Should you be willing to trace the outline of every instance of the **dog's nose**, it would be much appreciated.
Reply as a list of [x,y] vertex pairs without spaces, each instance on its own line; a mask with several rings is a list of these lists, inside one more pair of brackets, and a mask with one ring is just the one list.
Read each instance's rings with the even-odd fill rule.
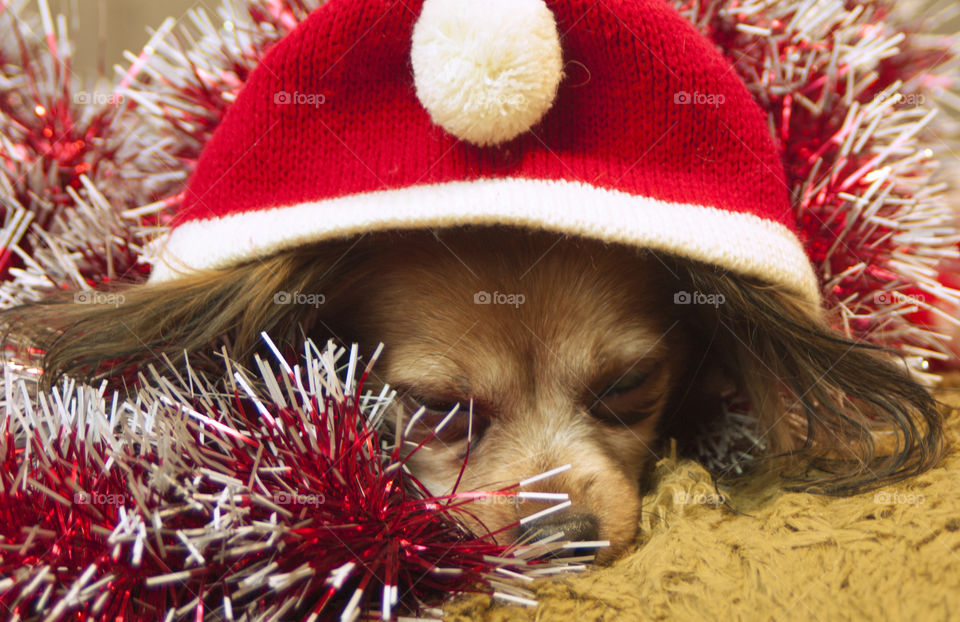
[[572,541],[593,541],[598,539],[599,527],[597,518],[592,514],[584,512],[568,513],[558,516],[549,516],[525,525],[522,535],[524,539],[538,540],[562,532],[562,539]]

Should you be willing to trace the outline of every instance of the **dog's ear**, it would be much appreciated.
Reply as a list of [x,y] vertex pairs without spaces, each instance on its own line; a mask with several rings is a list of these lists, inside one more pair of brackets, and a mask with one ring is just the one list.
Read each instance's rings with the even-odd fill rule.
[[304,333],[321,342],[350,332],[345,320],[356,313],[355,295],[365,252],[342,242],[286,252],[225,269],[196,272],[171,281],[155,284],[116,285],[107,296],[78,296],[71,292],[55,292],[37,303],[13,308],[0,313],[3,344],[20,348],[27,346],[45,350],[43,383],[49,387],[64,374],[86,382],[107,378],[123,384],[149,363],[162,370],[167,367],[167,360],[179,367],[186,355],[201,354],[200,359],[225,345],[233,357],[245,364],[263,346],[259,332],[266,331],[277,344],[299,344]]
[[670,394],[658,424],[657,437],[663,441],[674,438],[681,448],[689,446],[708,422],[721,414],[721,397],[725,389],[730,383],[730,378],[723,364],[723,360],[713,343],[700,340],[700,330],[688,330],[688,334],[693,334],[695,343],[685,359],[675,382],[671,384]]
[[[757,421],[757,433],[795,488],[834,493],[846,493],[873,487],[883,482],[900,479],[930,468],[943,455],[942,414],[928,390],[917,382],[893,354],[875,346],[851,340],[829,326],[820,310],[778,288],[729,274],[709,266],[678,260],[674,266],[683,290],[715,295],[721,305],[687,305],[681,312],[695,342],[709,343],[703,365],[723,371],[749,401]],[[665,420],[665,430],[680,438],[689,437],[706,418],[717,415],[717,374],[693,370],[689,371],[690,392],[703,391],[703,395],[678,401],[675,420]],[[877,443],[878,438],[891,439],[885,444]]]

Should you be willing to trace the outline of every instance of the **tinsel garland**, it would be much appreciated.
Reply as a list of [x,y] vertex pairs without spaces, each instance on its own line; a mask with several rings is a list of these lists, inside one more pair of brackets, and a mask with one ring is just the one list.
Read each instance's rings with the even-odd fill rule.
[[150,156],[134,138],[139,121],[137,114],[114,93],[97,93],[72,73],[66,18],[59,16],[54,20],[45,1],[38,4],[40,18],[26,10],[27,1],[16,0],[10,5],[0,5],[0,27],[3,31],[0,59],[0,201],[2,208],[0,275],[5,282],[0,291],[0,303],[6,306],[38,298],[41,290],[54,287],[87,288],[119,279],[138,280],[147,275],[150,267],[139,259],[142,251],[136,228],[142,223],[123,215],[121,206],[141,204],[157,187],[152,175],[142,176]]
[[[375,618],[392,619],[394,608],[423,613],[443,595],[493,585],[495,597],[531,605],[531,594],[515,582],[581,568],[592,557],[568,558],[548,556],[571,545],[553,538],[511,547],[495,544],[490,535],[477,538],[460,525],[471,504],[507,498],[554,503],[541,516],[568,506],[564,495],[529,490],[540,476],[497,491],[432,497],[406,472],[403,434],[388,439],[377,432],[389,394],[364,394],[361,387],[374,361],[360,374],[355,347],[348,355],[330,345],[322,354],[307,341],[302,365],[292,366],[280,358],[281,374],[258,358],[259,376],[248,375],[228,359],[223,382],[213,382],[192,373],[176,382],[151,370],[134,402],[103,394],[105,389],[65,383],[36,401],[30,394],[31,374],[6,368],[0,453],[0,604],[17,620],[56,620],[69,616],[100,620],[245,619],[353,619],[373,606]],[[577,548],[603,546],[595,543],[576,543]]]
[[[956,330],[958,246],[957,212],[948,203],[936,173],[939,160],[960,135],[947,116],[932,114],[945,104],[958,109],[958,38],[928,35],[944,14],[897,15],[889,2],[672,0],[673,4],[722,50],[769,117],[771,132],[780,140],[799,228],[823,283],[823,294],[836,326],[851,336],[898,349],[917,373],[934,383],[937,366],[956,365],[960,352],[948,340]],[[105,598],[98,611],[142,611],[142,603],[193,617],[214,611],[226,617],[232,604],[266,620],[284,608],[305,606],[298,589],[317,597],[315,580],[295,577],[294,555],[261,575],[266,554],[253,550],[229,581],[211,581],[220,559],[206,549],[272,537],[274,543],[298,536],[295,521],[281,511],[272,524],[260,504],[241,517],[235,499],[266,494],[240,476],[237,482],[212,479],[202,468],[218,470],[228,452],[253,449],[227,430],[246,435],[261,447],[300,447],[294,439],[252,421],[258,400],[270,417],[292,417],[301,435],[316,422],[289,409],[307,402],[284,398],[290,375],[281,374],[254,400],[229,373],[230,391],[190,383],[176,390],[156,376],[145,382],[139,400],[119,406],[97,389],[67,385],[48,395],[29,393],[30,382],[13,382],[8,368],[3,405],[4,496],[17,494],[22,515],[4,509],[5,527],[2,564],[8,564],[11,541],[23,548],[24,534],[48,544],[53,532],[80,538],[54,547],[60,575],[25,557],[0,568],[4,603],[18,602],[27,618],[38,603],[75,612]],[[149,273],[149,241],[162,231],[180,202],[178,194],[201,149],[265,50],[295,27],[321,0],[224,0],[214,16],[197,7],[181,25],[167,19],[108,85],[97,88],[71,70],[68,20],[50,13],[46,0],[0,1],[0,306],[36,301],[50,288],[91,289],[117,280],[139,282]],[[748,405],[730,397],[727,418],[700,439],[699,452],[715,470],[737,470],[760,446],[752,436]],[[170,568],[190,568],[191,597],[171,583],[123,604],[94,585],[112,572],[127,586],[169,575]],[[72,493],[117,495],[121,483],[139,491],[129,512],[73,501]],[[319,384],[305,389],[312,401],[364,430],[355,402],[320,400]],[[432,502],[406,479],[386,496],[405,510]],[[188,529],[214,525],[228,515],[231,529],[253,515],[245,531],[201,541]],[[488,558],[455,581],[430,586],[456,590],[495,570],[500,562]],[[396,457],[353,443],[354,454],[385,471]],[[339,608],[355,585],[344,575],[316,574],[317,582],[332,576]],[[450,517],[430,527],[437,538],[466,538]],[[154,523],[165,507],[181,524]],[[270,598],[245,586],[266,585],[274,578]],[[138,540],[141,544],[141,567],[130,564]],[[229,468],[253,470],[252,462],[239,460]],[[404,602],[416,608],[426,591]],[[366,571],[352,568],[354,582]],[[40,446],[57,450],[45,458]],[[438,508],[457,501],[434,500]],[[11,525],[35,530],[14,533]],[[18,369],[29,378],[37,369]]]

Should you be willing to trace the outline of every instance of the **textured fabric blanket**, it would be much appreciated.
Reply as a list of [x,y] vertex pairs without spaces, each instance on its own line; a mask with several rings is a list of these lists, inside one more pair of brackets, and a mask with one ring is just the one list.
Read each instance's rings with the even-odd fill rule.
[[948,410],[960,405],[960,376],[952,376],[938,392],[948,412],[945,432],[950,451],[940,466],[923,475],[864,494],[842,498],[785,492],[774,477],[758,477],[717,493],[706,470],[690,460],[663,459],[657,466],[654,488],[645,496],[641,535],[633,551],[609,567],[532,584],[540,605],[532,609],[492,602],[490,596],[466,596],[447,605],[448,620],[663,620],[901,620],[926,621],[958,619],[960,604],[960,417]]

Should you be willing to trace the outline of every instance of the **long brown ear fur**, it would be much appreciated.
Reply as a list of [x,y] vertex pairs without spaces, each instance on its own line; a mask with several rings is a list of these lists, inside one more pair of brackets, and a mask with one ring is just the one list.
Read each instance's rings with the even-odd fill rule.
[[[704,347],[702,367],[725,370],[752,403],[767,449],[767,459],[783,471],[791,488],[836,494],[847,494],[902,479],[932,468],[945,453],[941,407],[926,388],[914,379],[894,354],[870,344],[852,341],[827,325],[820,312],[780,289],[750,279],[738,278],[712,267],[689,262],[670,262],[678,278],[679,290],[723,296],[722,305],[687,305],[677,310],[686,316],[686,324]],[[703,372],[688,379],[700,401],[687,399],[678,409],[674,421],[665,421],[665,433],[688,437],[711,409],[718,399],[704,385],[709,375]]]
[[168,283],[118,286],[110,290],[110,296],[80,295],[70,292],[55,292],[39,302],[0,312],[4,346],[35,347],[45,351],[43,385],[48,387],[64,375],[88,382],[108,378],[121,384],[134,378],[140,368],[149,363],[165,368],[165,358],[179,366],[185,354],[209,353],[224,345],[241,361],[260,348],[260,331],[266,331],[278,343],[292,343],[301,329],[308,334],[317,330],[322,341],[339,336],[331,326],[340,326],[339,318],[348,316],[348,297],[361,277],[356,270],[365,256],[362,248],[352,248],[345,242],[282,253],[228,269],[198,272]]

